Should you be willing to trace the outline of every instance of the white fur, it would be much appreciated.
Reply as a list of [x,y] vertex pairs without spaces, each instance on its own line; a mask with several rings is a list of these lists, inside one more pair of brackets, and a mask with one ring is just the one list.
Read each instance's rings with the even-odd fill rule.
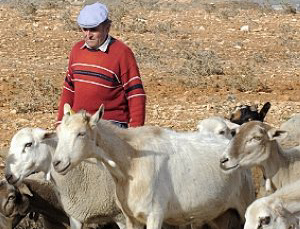
[[298,113],[289,118],[289,119],[281,124],[279,129],[282,130],[287,131],[288,134],[287,137],[281,140],[280,143],[286,148],[290,146],[295,146],[300,144],[300,114]]
[[[242,218],[248,204],[254,199],[254,193],[250,175],[248,171],[226,174],[221,171],[218,165],[218,157],[229,141],[224,138],[216,138],[201,137],[198,132],[178,133],[174,131],[156,127],[143,127],[124,129],[119,128],[106,121],[101,120],[102,108],[91,117],[85,114],[65,115],[57,133],[59,140],[53,160],[56,171],[64,175],[84,159],[95,157],[104,163],[112,175],[116,184],[117,201],[126,217],[126,223],[127,229],[140,228],[146,223],[148,229],[160,229],[163,221],[173,225],[184,225],[190,223],[201,225],[212,220],[223,213],[229,208],[236,209]],[[107,162],[107,158],[115,163],[115,167],[110,166]]]
[[206,135],[214,134],[215,136],[224,137],[228,139],[231,139],[233,136],[233,131],[239,127],[239,125],[232,123],[224,118],[216,116],[212,117],[210,117],[206,119],[199,121],[197,128],[201,134]]
[[[104,167],[100,168],[97,165],[84,162],[74,169],[66,176],[62,176],[57,173],[53,169],[49,170],[51,167],[52,158],[57,142],[55,134],[49,135],[48,131],[38,128],[24,128],[17,132],[12,139],[6,166],[6,176],[13,175],[15,181],[20,182],[33,172],[38,172],[42,171],[47,174],[51,170],[51,176],[56,187],[59,193],[59,198],[66,213],[70,216],[72,224],[72,228],[82,228],[82,223],[102,223],[116,221],[120,226],[125,224],[122,213],[115,203],[114,191],[115,186],[109,173]],[[32,143],[30,147],[28,143]]]
[[300,181],[296,181],[279,189],[274,193],[266,197],[258,199],[251,204],[247,209],[245,216],[246,218],[245,229],[261,228],[262,229],[300,229],[299,221],[300,211]]

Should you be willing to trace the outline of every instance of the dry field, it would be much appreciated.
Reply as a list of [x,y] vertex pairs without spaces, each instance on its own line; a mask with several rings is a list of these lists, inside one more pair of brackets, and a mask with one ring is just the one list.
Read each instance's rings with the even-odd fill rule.
[[[107,0],[103,2],[108,4],[113,22],[112,35],[122,40],[133,49],[139,64],[147,96],[147,125],[157,125],[178,130],[194,130],[198,120],[214,115],[227,116],[237,104],[258,104],[259,108],[267,101],[271,101],[272,107],[266,118],[267,123],[277,126],[295,113],[300,112],[300,14],[293,11],[289,6],[285,5],[283,11],[273,11],[268,5],[258,6],[248,2],[209,4],[199,0]],[[71,4],[67,1],[52,0],[16,0],[0,4],[0,108],[0,148],[2,156],[0,166],[4,166],[4,154],[14,133],[25,126],[36,126],[50,129],[54,128],[58,101],[71,47],[76,42],[82,37],[76,25],[76,17],[82,5],[78,2]]]

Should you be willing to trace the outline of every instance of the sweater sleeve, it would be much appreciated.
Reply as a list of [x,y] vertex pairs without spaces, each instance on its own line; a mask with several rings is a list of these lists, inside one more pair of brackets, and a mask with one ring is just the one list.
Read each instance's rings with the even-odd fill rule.
[[[144,125],[145,120],[146,104],[146,96],[143,85],[135,58],[133,53],[128,47],[128,49],[124,56],[121,60],[120,66],[121,68],[121,74],[122,72],[121,78],[123,86],[128,103],[129,115],[130,115],[129,126],[132,127],[136,127]],[[126,69],[124,73],[122,69]]]
[[74,91],[74,85],[72,79],[73,79],[73,75],[71,67],[72,63],[71,53],[68,66],[68,70],[67,70],[65,79],[63,84],[63,88],[59,103],[58,115],[57,120],[57,125],[60,124],[61,121],[64,114],[64,105],[65,103],[69,103],[72,108],[73,103]]

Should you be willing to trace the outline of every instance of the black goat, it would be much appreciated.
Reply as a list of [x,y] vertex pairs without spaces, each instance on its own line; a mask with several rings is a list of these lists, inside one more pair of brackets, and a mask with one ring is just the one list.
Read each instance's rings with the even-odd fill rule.
[[265,117],[271,106],[270,102],[266,102],[260,111],[257,110],[257,106],[253,106],[243,105],[236,107],[234,111],[230,116],[230,121],[237,124],[242,125],[243,123],[255,120],[263,122]]

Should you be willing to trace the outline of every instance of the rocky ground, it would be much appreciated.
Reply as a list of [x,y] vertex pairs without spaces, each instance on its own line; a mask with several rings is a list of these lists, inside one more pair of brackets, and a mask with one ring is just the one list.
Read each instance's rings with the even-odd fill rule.
[[[266,118],[267,122],[277,127],[292,115],[300,111],[300,14],[287,6],[281,11],[272,11],[268,5],[262,7],[247,2],[241,3],[225,3],[211,4],[193,0],[141,0],[107,1],[113,22],[112,35],[122,40],[132,48],[138,60],[147,96],[147,125],[156,125],[177,130],[194,130],[199,120],[213,115],[226,116],[239,104],[257,104],[259,108],[267,101],[271,102],[272,106]],[[58,101],[71,46],[82,37],[75,23],[77,14],[82,6],[81,1],[70,4],[66,1],[44,1],[12,1],[0,4],[0,129],[0,148],[2,157],[0,167],[4,167],[4,157],[12,135],[25,126],[33,126],[54,129]]]

